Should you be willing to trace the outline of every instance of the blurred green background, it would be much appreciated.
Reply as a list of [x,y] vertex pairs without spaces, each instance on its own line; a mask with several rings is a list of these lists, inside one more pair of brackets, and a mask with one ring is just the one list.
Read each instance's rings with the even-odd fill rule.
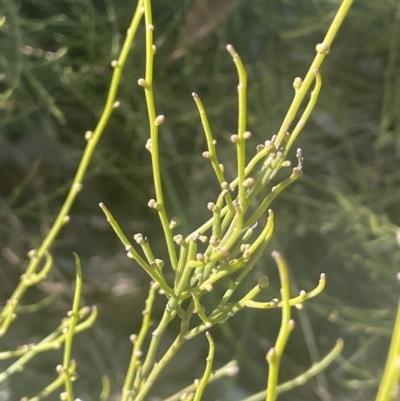
[[[346,340],[342,358],[317,378],[279,398],[283,400],[367,400],[374,396],[384,364],[398,296],[400,200],[400,0],[361,1],[356,0],[321,70],[323,86],[318,104],[298,142],[305,157],[303,177],[275,201],[276,231],[269,250],[279,249],[287,259],[293,279],[293,291],[314,288],[322,271],[328,275],[326,292],[294,313],[297,328],[291,336],[283,363],[281,382],[301,373],[330,350],[339,336]],[[0,31],[0,294],[2,303],[9,297],[27,263],[27,251],[38,246],[49,229],[65,197],[86,143],[84,132],[93,129],[102,110],[112,74],[111,61],[117,57],[136,2],[122,0],[0,0],[0,13],[7,21]],[[304,75],[341,1],[333,0],[153,0],[156,50],[155,66],[155,94],[158,113],[167,116],[160,135],[164,186],[170,215],[179,215],[183,234],[191,232],[208,217],[207,202],[215,200],[218,190],[211,168],[201,156],[206,144],[191,92],[196,91],[203,99],[218,146],[219,155],[230,177],[234,178],[234,148],[228,139],[236,129],[236,71],[225,46],[230,42],[242,57],[248,73],[248,128],[253,134],[249,151],[275,134],[293,97],[292,79]],[[117,92],[120,105],[114,112],[92,160],[84,186],[72,210],[70,223],[63,229],[52,250],[57,264],[49,280],[27,294],[25,305],[53,295],[52,303],[35,314],[21,314],[2,343],[3,350],[39,340],[56,327],[72,303],[71,283],[74,277],[73,250],[81,256],[84,273],[84,304],[98,306],[101,312],[94,328],[76,337],[73,354],[79,365],[76,395],[84,401],[98,400],[102,374],[110,378],[115,401],[121,388],[130,353],[129,335],[138,332],[149,279],[127,256],[98,208],[99,201],[107,204],[129,237],[140,231],[148,237],[158,258],[167,255],[157,217],[146,205],[153,193],[149,155],[145,148],[148,135],[147,117],[143,94],[136,81],[144,75],[144,33],[141,25]],[[217,343],[215,369],[234,358],[240,363],[239,376],[211,385],[206,400],[235,401],[265,388],[267,372],[265,355],[278,334],[279,311],[246,310],[211,331]],[[207,352],[207,341],[202,335],[186,345],[161,378],[149,400],[163,400],[201,375]],[[55,366],[61,362],[61,351],[42,354],[0,387],[0,400],[18,400],[23,396],[33,396],[56,377]],[[258,275],[268,274],[271,284],[266,298],[276,296],[279,282],[269,252],[265,254],[246,286],[252,287]],[[164,306],[160,296],[154,316],[160,316]],[[174,333],[167,333],[163,341],[167,347]]]

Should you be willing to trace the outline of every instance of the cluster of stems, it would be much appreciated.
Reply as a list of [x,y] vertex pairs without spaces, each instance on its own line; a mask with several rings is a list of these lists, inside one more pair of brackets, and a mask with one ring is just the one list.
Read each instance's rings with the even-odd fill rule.
[[[159,149],[159,130],[166,117],[157,114],[154,98],[153,70],[156,49],[153,38],[155,28],[152,17],[151,0],[139,0],[119,58],[111,63],[114,72],[106,104],[95,131],[86,131],[87,146],[70,190],[57,218],[40,247],[29,252],[30,262],[19,284],[0,314],[0,337],[7,332],[18,311],[20,300],[28,288],[45,279],[52,267],[52,258],[49,249],[63,226],[68,223],[70,209],[83,184],[83,180],[93,153],[113,110],[120,76],[140,22],[144,16],[146,44],[146,69],[144,78],[139,78],[138,83],[144,90],[148,113],[150,137],[146,145],[151,157],[155,195],[148,204],[159,216],[168,252],[168,261],[155,257],[147,238],[141,233],[134,234],[132,243],[104,204],[100,205],[110,224],[120,239],[129,257],[148,273],[151,282],[139,334],[131,336],[132,353],[121,395],[121,401],[142,401],[146,399],[159,375],[186,341],[204,332],[210,347],[202,377],[167,400],[200,401],[208,384],[225,375],[234,375],[237,371],[236,363],[232,362],[216,371],[213,367],[215,347],[211,332],[214,325],[223,322],[244,308],[277,309],[282,311],[281,327],[275,344],[265,356],[269,366],[267,389],[247,399],[251,401],[261,400],[274,401],[278,394],[301,384],[318,373],[337,357],[342,348],[341,340],[326,357],[303,374],[286,383],[278,384],[281,358],[290,333],[295,326],[290,314],[293,306],[300,307],[306,300],[319,294],[325,286],[325,274],[321,275],[318,285],[311,291],[292,296],[287,268],[283,257],[276,250],[272,254],[279,272],[281,296],[268,302],[257,301],[257,296],[268,284],[268,277],[261,276],[250,291],[244,296],[237,297],[238,289],[260,259],[273,233],[274,227],[274,214],[270,207],[275,198],[302,174],[303,158],[300,148],[296,153],[297,163],[284,180],[272,185],[279,170],[290,167],[289,152],[307,122],[316,103],[321,87],[320,67],[353,1],[343,1],[323,41],[316,46],[316,56],[304,78],[295,78],[293,100],[278,132],[256,148],[255,156],[246,161],[246,147],[252,133],[247,129],[247,77],[244,65],[232,45],[226,46],[238,72],[238,118],[237,131],[230,139],[236,149],[237,168],[235,180],[226,177],[224,166],[217,156],[217,142],[212,132],[204,106],[198,94],[192,94],[204,131],[207,147],[202,156],[210,162],[221,190],[207,206],[211,217],[202,225],[185,237],[179,233],[179,217],[168,217],[163,193]],[[22,369],[27,362],[40,352],[64,346],[63,364],[57,367],[58,378],[39,394],[29,400],[40,400],[61,386],[65,389],[61,396],[61,400],[74,401],[73,383],[77,363],[71,358],[73,335],[91,326],[96,316],[96,309],[79,308],[82,279],[79,257],[75,256],[76,268],[76,287],[72,311],[57,329],[39,343],[24,346],[16,350],[0,353],[0,359],[17,358],[15,362],[0,375],[0,382]],[[166,352],[160,357],[160,340],[173,320],[180,320],[180,329]],[[165,310],[156,327],[152,327],[151,315],[157,292],[165,297]],[[228,283],[214,305],[206,298],[218,282]],[[104,379],[101,401],[107,400],[109,392],[108,380]],[[303,111],[298,117],[299,109],[310,92]],[[168,279],[172,271],[174,280]]]
[[[95,130],[85,132],[85,137],[87,144],[72,184],[55,221],[40,246],[28,252],[29,263],[13,293],[0,312],[0,338],[6,334],[19,313],[26,312],[34,312],[48,305],[53,297],[49,297],[33,305],[20,305],[21,300],[28,289],[46,279],[51,271],[53,264],[53,259],[49,251],[54,241],[62,229],[70,220],[69,214],[76,197],[81,190],[86,173],[96,147],[110,118],[115,105],[117,91],[123,69],[129,53],[143,13],[143,7],[139,2],[137,11],[134,15],[118,60],[112,61],[113,75],[106,103]],[[58,377],[37,395],[31,398],[25,396],[24,400],[35,401],[41,400],[60,388],[65,387],[61,395],[61,400],[74,401],[72,382],[75,378],[76,363],[71,357],[73,339],[76,334],[91,327],[96,319],[97,311],[95,307],[91,308],[84,307],[79,309],[82,280],[79,258],[75,255],[76,269],[76,287],[72,311],[68,312],[68,317],[63,320],[62,324],[46,337],[37,343],[22,345],[15,350],[0,352],[0,359],[11,359],[15,360],[0,374],[0,382],[6,381],[10,376],[23,370],[25,366],[29,361],[40,353],[64,347],[63,363],[57,367]],[[107,399],[106,395],[108,391],[104,391],[102,401]],[[3,18],[0,22],[2,24],[9,22]],[[106,384],[102,387],[107,388]]]
[[[156,49],[153,38],[155,30],[150,0],[140,0],[136,14],[144,12],[146,39],[146,69],[144,78],[139,78],[138,83],[144,90],[148,113],[150,137],[146,145],[151,157],[155,195],[147,204],[158,213],[169,256],[168,261],[158,259],[154,254],[146,237],[141,232],[134,235],[133,244],[123,232],[108,208],[102,202],[100,206],[124,246],[128,257],[134,259],[148,274],[152,281],[141,328],[139,334],[131,337],[133,344],[132,355],[122,393],[121,401],[144,401],[159,375],[186,341],[205,331],[209,345],[209,351],[203,376],[188,390],[179,394],[180,400],[200,400],[207,384],[211,380],[215,346],[209,329],[216,324],[224,321],[246,307],[267,309],[282,308],[282,322],[276,345],[267,353],[267,360],[270,366],[267,392],[263,396],[268,401],[275,401],[278,390],[278,375],[281,356],[294,322],[290,318],[291,307],[298,305],[321,292],[325,284],[325,275],[322,275],[316,288],[308,293],[303,291],[296,297],[291,297],[288,274],[284,260],[278,252],[273,253],[280,274],[281,288],[281,299],[276,298],[268,302],[257,301],[256,297],[268,283],[267,276],[261,276],[255,286],[246,295],[234,300],[237,290],[260,258],[273,233],[274,225],[274,214],[270,207],[275,198],[301,175],[303,159],[301,149],[296,150],[297,164],[287,178],[275,185],[270,185],[278,171],[291,165],[287,155],[297,137],[305,125],[316,103],[321,87],[319,68],[352,2],[344,0],[323,42],[316,46],[317,55],[304,79],[296,78],[293,85],[295,93],[293,101],[278,133],[257,147],[255,156],[250,160],[246,160],[246,144],[252,135],[247,129],[246,104],[247,76],[242,61],[231,44],[226,47],[232,57],[238,73],[238,120],[237,133],[230,138],[236,148],[237,160],[237,177],[230,182],[217,155],[217,142],[212,133],[205,109],[197,93],[192,94],[199,113],[207,144],[203,157],[209,160],[221,189],[215,200],[206,205],[212,215],[205,223],[185,237],[179,233],[179,217],[168,217],[163,193],[159,151],[159,130],[166,117],[157,114],[154,99],[153,68]],[[180,330],[165,353],[159,358],[159,347],[161,338],[172,321],[180,320]],[[152,307],[157,291],[166,298],[165,311],[157,326],[150,329]],[[217,303],[210,308],[206,295],[212,291],[215,284],[226,278],[230,279],[226,289],[219,297]],[[291,133],[290,128],[314,80],[315,84],[311,96]],[[173,272],[174,282],[169,282],[164,274],[165,268],[168,273]],[[144,350],[144,342],[149,335],[151,339],[148,348]],[[341,347],[340,343],[334,350],[335,356]]]

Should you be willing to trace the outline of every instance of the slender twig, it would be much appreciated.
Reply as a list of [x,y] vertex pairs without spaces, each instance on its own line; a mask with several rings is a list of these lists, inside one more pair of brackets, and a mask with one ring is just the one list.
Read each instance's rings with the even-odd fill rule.
[[207,362],[205,371],[201,379],[197,384],[197,388],[193,399],[195,401],[201,401],[204,391],[209,382],[210,377],[211,377],[213,361],[214,359],[215,345],[211,335],[209,332],[206,332],[206,336],[209,343],[209,352],[206,360]]
[[[43,389],[40,393],[33,397],[28,399],[29,398],[22,398],[21,401],[41,401],[41,400],[46,398],[52,393],[62,386],[65,381],[65,374],[59,374],[59,376],[51,383]],[[71,363],[69,369],[69,373],[72,374],[76,371],[75,370],[76,366],[74,361],[71,361]]]
[[247,75],[242,62],[239,56],[232,45],[227,45],[227,49],[232,57],[237,69],[239,79],[239,83],[237,87],[238,93],[238,130],[237,135],[233,135],[231,138],[232,142],[236,143],[237,147],[237,163],[238,185],[238,199],[241,207],[245,207],[245,198],[246,188],[244,184],[245,176],[246,157],[245,136],[246,129],[247,103],[246,95],[247,87]]
[[76,285],[75,290],[72,310],[69,314],[70,318],[69,324],[66,335],[65,341],[63,363],[63,373],[65,377],[65,389],[68,397],[66,401],[74,401],[73,389],[70,369],[71,361],[72,344],[74,336],[76,326],[78,322],[79,318],[79,306],[81,297],[82,283],[82,273],[80,260],[78,255],[74,253],[75,262],[76,270]]
[[315,71],[319,70],[321,65],[331,48],[334,39],[354,0],[343,0],[341,5],[333,20],[323,41],[316,46],[317,55],[315,57],[304,79],[299,82],[299,87],[297,91],[276,137],[274,144],[278,149],[281,144],[283,139],[298,111],[300,106],[304,99],[308,91],[315,76]]
[[211,130],[205,110],[200,98],[197,93],[191,93],[198,109],[207,142],[208,150],[206,153],[203,153],[203,156],[209,159],[216,175],[220,185],[225,181],[224,172],[218,160],[215,145],[216,141],[213,136]]
[[103,203],[98,204],[105,214],[108,221],[123,244],[124,245],[129,257],[135,260],[148,274],[153,280],[159,284],[161,288],[165,293],[171,297],[175,296],[174,295],[173,290],[169,287],[161,271],[149,265],[138,253],[134,248],[123,232],[119,225],[111,213],[106,207]]
[[156,196],[157,210],[159,215],[167,245],[171,264],[175,271],[178,263],[175,246],[173,239],[172,230],[169,225],[169,220],[166,212],[162,187],[158,137],[158,128],[164,120],[164,116],[156,116],[153,87],[153,71],[154,55],[156,48],[153,42],[153,35],[154,27],[152,19],[151,0],[144,0],[144,4],[146,39],[146,68],[144,80],[139,80],[139,84],[144,87],[150,128],[150,149],[154,184]]
[[102,378],[102,390],[101,392],[99,401],[108,401],[111,390],[111,387],[110,380],[107,376],[103,375]]
[[134,378],[138,368],[141,355],[142,355],[142,347],[148,333],[151,323],[151,315],[155,297],[155,294],[159,286],[155,283],[151,283],[149,292],[148,296],[146,300],[146,305],[145,309],[142,313],[143,315],[143,319],[140,331],[138,336],[132,335],[131,339],[133,343],[133,348],[131,357],[127,373],[125,379],[122,391],[121,401],[129,401]]
[[381,381],[376,399],[376,401],[391,401],[396,398],[395,394],[396,394],[395,388],[400,382],[400,303],[399,303],[394,327],[390,346],[388,356],[383,375]]
[[[85,135],[88,141],[77,171],[70,189],[57,217],[50,230],[44,239],[38,250],[34,251],[25,274],[28,276],[35,273],[42,259],[46,254],[63,226],[69,221],[68,214],[77,195],[82,188],[82,184],[88,167],[96,147],[108,122],[112,112],[122,71],[133,42],[139,23],[143,13],[143,0],[139,0],[123,46],[118,60],[113,61],[112,65],[114,69],[113,75],[105,106],[95,130],[93,133],[88,131]],[[0,313],[0,337],[5,334],[12,320],[14,312],[23,293],[18,297],[13,294],[6,306]]]
[[[27,363],[38,354],[50,350],[59,349],[62,345],[66,338],[66,334],[63,333],[63,330],[68,328],[69,323],[69,319],[66,319],[56,330],[40,342],[38,344],[28,345],[25,347],[25,351],[22,356],[0,374],[0,383],[5,381],[12,375],[18,372],[20,372]],[[75,327],[74,334],[76,334],[85,330],[92,326],[97,316],[97,308],[92,307],[89,317],[84,321]],[[79,311],[79,316],[82,317],[86,315],[90,310],[89,308],[85,307]]]
[[[340,354],[343,348],[343,342],[340,338],[334,347],[321,361],[316,363],[309,369],[295,378],[279,385],[276,388],[276,393],[279,394],[290,390],[296,387],[304,385],[307,381],[321,372],[329,366]],[[265,400],[267,393],[267,389],[252,396],[246,398],[240,401],[260,401]]]
[[[233,376],[237,374],[239,370],[238,366],[236,361],[231,361],[222,367],[218,369],[210,376],[209,380],[209,384],[225,376]],[[185,394],[188,394],[196,390],[196,384],[191,384],[180,391],[164,400],[165,401],[180,401],[182,396]]]
[[[325,287],[326,279],[325,275],[326,274],[322,273],[318,285],[314,289],[309,292],[301,291],[301,294],[297,297],[289,299],[289,305],[292,306],[301,305],[305,301],[314,297],[321,293]],[[282,308],[284,304],[283,301],[279,302],[272,301],[270,302],[265,302],[249,301],[245,303],[247,307],[262,309]]]
[[275,346],[268,351],[267,358],[269,366],[266,401],[275,401],[276,397],[276,389],[278,381],[280,362],[287,341],[290,333],[294,327],[294,321],[289,318],[291,318],[290,297],[290,288],[289,277],[286,264],[281,255],[275,250],[272,255],[274,258],[278,267],[281,284],[281,295],[283,304],[282,307],[282,315],[281,324],[277,340]]

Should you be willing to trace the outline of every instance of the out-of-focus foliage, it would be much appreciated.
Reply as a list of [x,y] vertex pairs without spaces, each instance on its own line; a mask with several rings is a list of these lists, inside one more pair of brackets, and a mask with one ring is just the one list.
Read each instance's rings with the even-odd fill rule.
[[[319,399],[362,400],[373,397],[389,340],[398,293],[396,277],[400,255],[397,232],[400,221],[399,198],[400,78],[400,2],[396,0],[356,1],[321,72],[323,85],[319,103],[299,142],[305,156],[304,177],[275,204],[277,233],[274,246],[282,251],[299,281],[299,288],[310,288],[309,281],[325,271],[328,281],[326,296],[297,314],[306,339],[289,341],[289,356],[283,360],[283,380],[297,373],[329,348],[338,335],[346,337],[344,356],[349,361],[329,371],[287,399]],[[1,297],[7,299],[26,261],[26,251],[37,246],[61,204],[85,144],[84,132],[93,128],[103,106],[112,71],[111,61],[116,57],[135,5],[122,0],[23,0],[1,0],[0,13],[7,19],[0,32],[0,115],[0,185]],[[228,139],[236,128],[236,74],[224,45],[232,43],[245,62],[249,81],[249,128],[253,133],[254,145],[274,135],[291,101],[293,77],[303,76],[339,1],[333,0],[259,0],[215,1],[215,13],[198,12],[200,0],[154,0],[155,35],[157,47],[155,77],[157,108],[167,118],[163,126],[163,172],[171,213],[180,215],[187,233],[209,213],[205,207],[216,187],[210,188],[210,170],[200,156],[206,145],[190,93],[196,91],[202,96],[227,172],[233,148]],[[89,177],[71,213],[71,221],[56,244],[55,259],[58,269],[50,282],[27,295],[33,303],[49,293],[57,295],[53,304],[34,317],[28,315],[16,323],[17,334],[27,342],[52,328],[61,311],[67,311],[71,302],[68,282],[74,276],[73,249],[82,256],[85,302],[100,304],[100,317],[97,326],[77,344],[78,364],[85,367],[77,386],[89,401],[99,394],[98,374],[108,374],[114,384],[122,382],[129,346],[127,336],[138,329],[138,314],[148,285],[143,274],[133,269],[96,207],[100,200],[112,205],[128,233],[142,232],[154,239],[160,231],[146,205],[152,194],[148,153],[143,149],[148,136],[145,106],[136,80],[144,75],[143,39],[139,37],[131,53],[119,91],[120,108],[116,109],[90,167]],[[263,389],[266,369],[265,355],[275,334],[275,321],[266,321],[261,310],[233,320],[219,332],[220,361],[227,361],[233,348],[242,368],[239,377],[214,391],[228,400]],[[183,374],[206,355],[206,343],[198,342],[176,360],[169,376],[165,375],[160,393],[181,387],[194,378]],[[26,385],[34,391],[51,376],[60,356],[55,355],[29,365],[25,373]],[[15,400],[26,393],[19,383],[10,380],[5,388]],[[275,274],[267,260],[262,273]],[[13,347],[16,338],[7,337],[4,344]]]

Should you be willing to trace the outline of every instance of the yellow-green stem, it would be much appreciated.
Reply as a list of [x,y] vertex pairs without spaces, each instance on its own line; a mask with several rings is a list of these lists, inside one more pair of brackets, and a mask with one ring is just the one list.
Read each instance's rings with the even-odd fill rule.
[[290,298],[290,287],[288,271],[286,264],[282,256],[275,250],[272,255],[273,256],[278,267],[281,285],[282,309],[282,314],[281,325],[275,347],[271,348],[267,354],[267,358],[269,365],[268,379],[266,401],[275,401],[277,395],[276,390],[278,382],[280,363],[281,358],[294,322],[290,320],[291,315]]
[[130,401],[131,390],[140,359],[140,354],[141,356],[143,342],[144,342],[148,333],[151,323],[151,314],[158,285],[152,282],[150,285],[150,290],[146,302],[146,306],[143,312],[143,318],[141,328],[137,337],[132,337],[131,339],[134,345],[133,346],[132,354],[122,390],[121,401]]
[[247,103],[246,95],[247,87],[247,75],[242,62],[239,56],[232,45],[227,45],[227,49],[231,55],[236,66],[239,79],[239,83],[237,87],[238,93],[238,129],[236,142],[237,148],[237,161],[238,183],[238,199],[241,207],[245,208],[245,200],[246,188],[244,185],[246,160],[245,133],[246,129]]
[[[334,347],[320,362],[316,363],[309,369],[295,378],[277,386],[276,393],[279,394],[290,390],[296,387],[303,385],[311,378],[317,375],[329,366],[340,354],[343,348],[343,340],[339,339]],[[267,389],[254,395],[242,400],[243,401],[260,401],[265,400],[267,393]]]
[[79,306],[81,297],[82,283],[82,273],[80,260],[78,255],[74,253],[75,262],[76,270],[76,283],[73,303],[68,330],[65,340],[64,352],[63,361],[63,373],[65,377],[65,388],[67,395],[69,401],[74,401],[73,389],[71,375],[70,367],[72,362],[71,361],[72,345],[76,326],[78,322],[79,318]]
[[161,178],[161,173],[159,153],[158,132],[158,127],[162,122],[165,117],[161,116],[157,119],[156,115],[153,88],[153,72],[154,54],[156,50],[153,41],[153,36],[154,26],[152,20],[151,0],[144,0],[146,40],[146,66],[144,87],[149,120],[151,147],[151,157],[156,198],[158,205],[157,209],[164,233],[171,263],[173,270],[176,270],[178,262],[172,231],[169,225],[169,220],[167,216],[164,201]]
[[331,24],[325,37],[322,43],[318,44],[316,48],[317,53],[299,89],[298,89],[281,126],[274,142],[276,148],[279,148],[284,137],[297,113],[299,108],[309,89],[315,75],[315,71],[319,69],[325,57],[329,52],[335,37],[354,0],[343,0],[343,1]]
[[201,401],[204,391],[208,383],[212,372],[212,368],[214,356],[215,348],[214,342],[210,333],[206,331],[206,336],[209,343],[209,352],[207,358],[206,368],[202,378],[201,379],[196,390],[195,395],[193,400],[196,401]]
[[394,401],[396,392],[395,390],[396,384],[399,385],[400,381],[400,303],[399,303],[393,332],[387,360],[385,368],[381,382],[376,399],[376,401]]
[[[65,222],[69,212],[76,197],[82,187],[82,183],[84,178],[90,161],[96,146],[112,113],[119,83],[122,71],[128,55],[141,18],[143,14],[143,0],[139,0],[121,52],[117,61],[113,63],[114,71],[105,107],[94,132],[88,136],[88,142],[72,184],[65,201],[56,219],[46,237],[30,262],[26,271],[27,275],[35,273],[42,259],[54,241]],[[7,317],[16,305],[9,303],[2,311],[0,315],[0,337],[5,334],[11,322]],[[11,298],[13,300],[14,294]]]

